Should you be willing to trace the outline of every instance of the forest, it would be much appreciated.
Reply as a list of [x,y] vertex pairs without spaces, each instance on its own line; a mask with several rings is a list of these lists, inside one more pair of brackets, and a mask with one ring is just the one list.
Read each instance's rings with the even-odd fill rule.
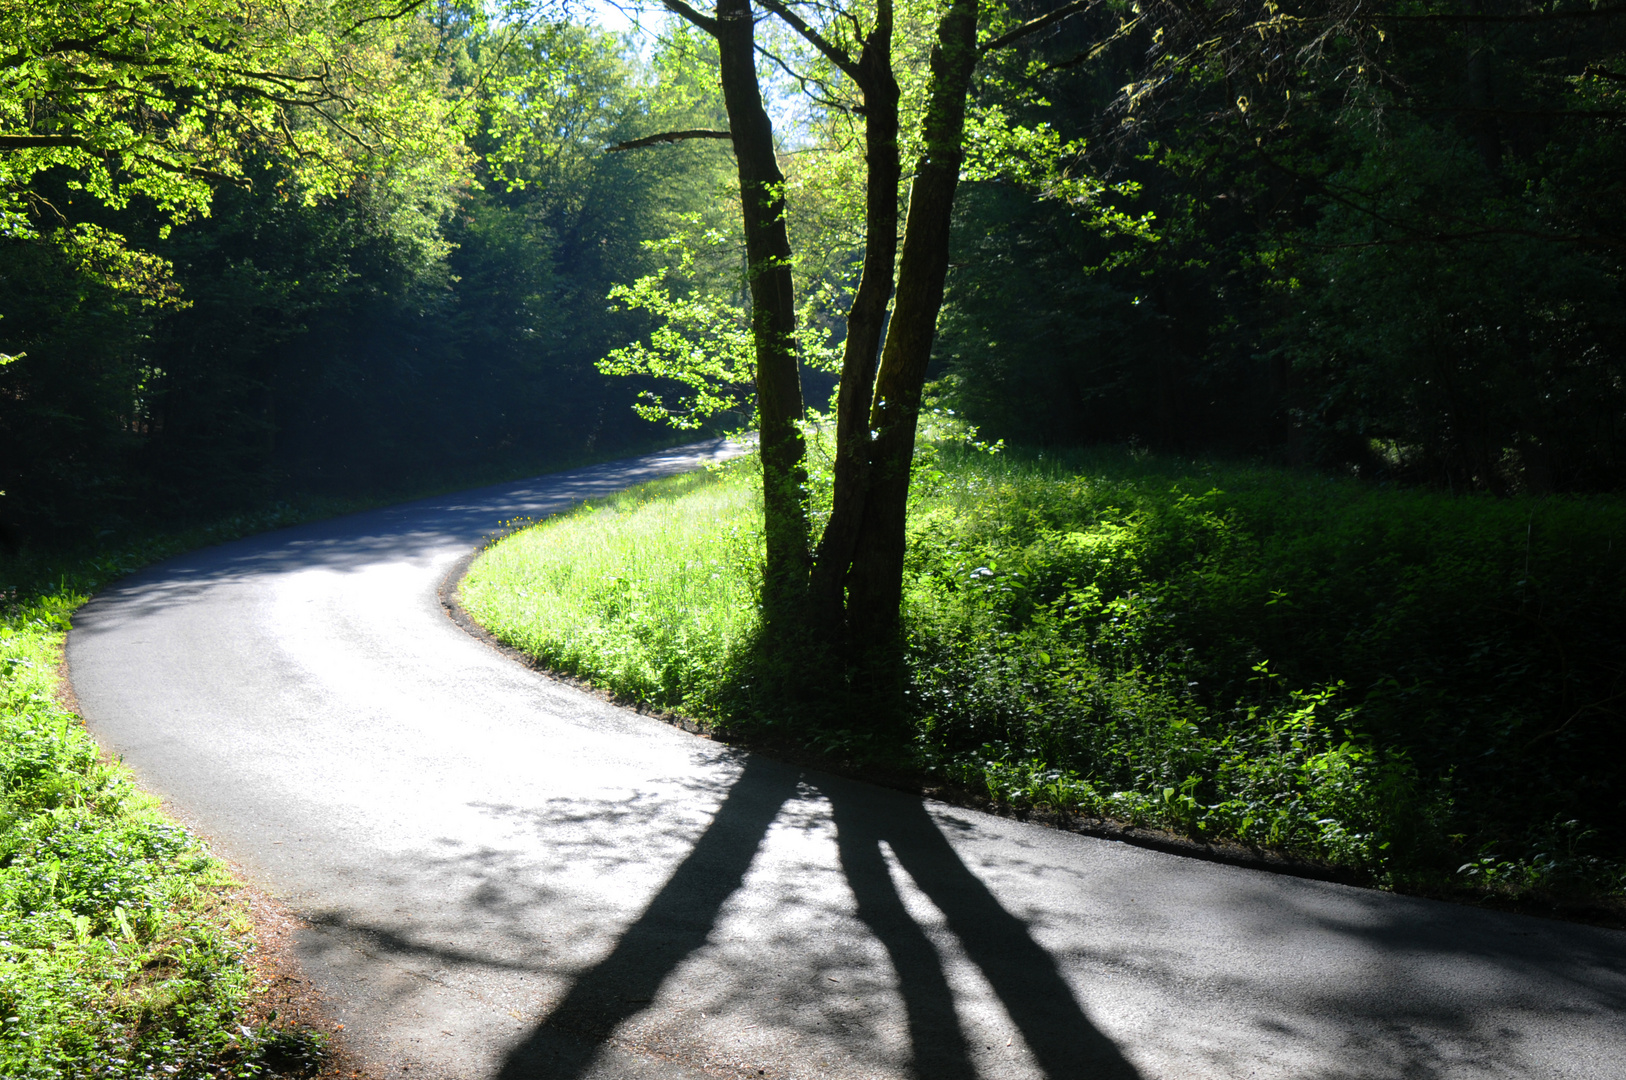
[[[646,13],[642,32],[622,38],[564,10],[491,11],[444,2],[389,9],[356,1],[302,4],[219,46],[220,64],[188,81],[88,42],[126,17],[179,45],[204,43],[240,4],[192,0],[183,5],[7,3],[3,160],[6,228],[0,252],[0,512],[11,544],[42,544],[139,522],[212,515],[302,493],[401,489],[644,444],[662,436],[646,400],[668,401],[692,422],[744,422],[740,203],[730,151],[719,139],[674,140],[616,154],[605,148],[659,133],[727,129],[715,41],[680,20]],[[939,397],[994,438],[1046,446],[1117,444],[1299,465],[1386,482],[1496,495],[1617,491],[1622,477],[1622,21],[1608,4],[1208,6],[1101,3],[989,9],[988,27],[1068,14],[986,57],[973,75],[949,267],[929,369]],[[828,58],[762,8],[755,55],[774,118],[806,341],[799,342],[808,405],[822,408],[864,255],[861,105]],[[909,164],[934,11],[898,8],[895,48]],[[616,353],[662,325],[726,358],[696,401],[667,357]],[[256,82],[242,71],[266,64],[321,82]]]
[[[1445,805],[1429,867],[1495,850],[1522,867],[1560,833],[1620,846],[1623,556],[1615,552],[1625,433],[1626,10],[1603,3],[1208,5],[1134,2],[858,4],[665,0],[650,8],[324,0],[272,7],[230,0],[62,5],[9,2],[0,106],[0,517],[12,603],[107,577],[177,543],[614,456],[703,434],[754,429],[758,500],[731,562],[748,567],[750,627],[689,655],[662,631],[633,650],[678,682],[626,692],[726,724],[789,725],[801,742],[901,769],[942,768],[1005,800],[1001,769],[1109,780],[1090,720],[1067,748],[1012,717],[1069,710],[1080,685],[1191,677],[1153,712],[1273,716],[1315,697],[1432,792],[1404,814],[1413,824]],[[1218,782],[1175,766],[1114,784],[1162,792],[1164,825],[1192,827],[1169,808]],[[1091,672],[1008,668],[1077,649]],[[1065,462],[1119,461],[1080,489]],[[1016,465],[1005,481],[976,461],[1003,448]],[[730,621],[706,603],[682,618]]]
[[0,0],[0,950],[0,1072],[67,1077],[94,1056],[116,1075],[264,1076],[321,1051],[258,1004],[228,877],[77,724],[53,676],[74,609],[98,588],[158,557],[297,521],[732,433],[753,444],[742,461],[591,504],[488,548],[465,580],[469,611],[548,669],[772,752],[967,803],[1260,854],[1352,883],[1621,925],[1626,858],[1626,5],[1610,0],[734,0],[580,4],[565,0]]

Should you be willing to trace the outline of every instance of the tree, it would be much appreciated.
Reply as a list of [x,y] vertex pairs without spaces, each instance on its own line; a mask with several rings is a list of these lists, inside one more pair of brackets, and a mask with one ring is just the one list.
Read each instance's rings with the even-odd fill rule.
[[[438,66],[436,109],[468,134],[473,176],[393,155],[345,162],[370,169],[326,196],[303,184],[296,159],[248,139],[225,161],[245,182],[212,182],[182,223],[139,192],[116,210],[70,186],[86,176],[63,162],[34,174],[26,193],[40,210],[38,238],[0,237],[0,352],[24,356],[0,368],[0,515],[28,542],[140,521],[241,509],[298,493],[373,491],[487,478],[499,470],[542,469],[559,460],[639,445],[656,434],[626,407],[645,386],[601,375],[594,362],[645,325],[641,315],[606,311],[610,285],[649,271],[661,256],[640,243],[701,211],[707,229],[733,222],[731,161],[717,144],[693,144],[663,155],[602,155],[604,145],[659,126],[722,126],[713,68],[697,65],[690,84],[666,78],[666,55],[640,56],[614,35],[560,22],[476,19],[443,4],[406,14],[389,39]],[[156,288],[136,296],[60,241],[75,223],[104,230],[149,257],[163,275]],[[53,219],[46,201],[71,219]]]
[[[919,98],[919,131],[911,148],[912,181],[900,245],[898,229],[900,187],[905,172],[894,0],[878,0],[873,9],[828,10],[817,24],[786,0],[759,1],[856,90],[859,100],[844,106],[862,117],[865,160],[864,251],[859,280],[848,309],[837,405],[833,511],[814,545],[804,495],[806,445],[797,427],[804,410],[797,369],[796,310],[781,172],[756,70],[758,51],[750,0],[719,0],[715,16],[704,15],[680,0],[662,0],[665,8],[717,39],[745,221],[767,541],[763,607],[769,640],[804,629],[835,642],[850,673],[884,710],[899,703],[898,638],[907,506],[920,406],[948,265],[950,218],[966,153],[967,99],[979,58],[1090,7],[1095,0],[1079,0],[979,42],[979,0],[951,0],[942,8],[923,7],[930,60]],[[705,133],[679,132],[638,140],[638,144]]]
[[1095,53],[1113,16],[1107,9],[1075,23],[1034,57],[1057,125],[1091,137],[1092,167],[1136,177],[1163,241],[1110,247],[1050,207],[1032,205],[1000,185],[980,185],[962,207],[945,321],[950,370],[959,380],[952,404],[1001,434],[1066,442],[1139,440],[1169,451],[1262,455],[1443,488],[1508,492],[1618,488],[1623,457],[1621,320],[1626,244],[1620,209],[1626,7],[1608,3],[1350,4],[1320,1],[1292,6],[1141,4],[1132,32],[1104,56]]

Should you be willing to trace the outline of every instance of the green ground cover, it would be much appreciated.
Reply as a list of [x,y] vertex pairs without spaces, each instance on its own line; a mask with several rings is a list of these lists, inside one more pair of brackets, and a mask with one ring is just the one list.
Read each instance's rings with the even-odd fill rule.
[[[1106,452],[1047,458],[930,451],[914,490],[906,590],[912,768],[939,783],[1021,806],[1050,807],[1258,846],[1350,867],[1385,885],[1527,896],[1618,897],[1626,890],[1626,779],[1621,708],[1626,694],[1626,502],[1607,498],[1492,499],[1383,488],[1303,473]],[[551,666],[630,699],[736,729],[758,729],[852,761],[869,753],[863,721],[839,707],[805,709],[805,689],[776,683],[756,652],[759,506],[750,462],[716,472],[654,483],[515,534],[485,551],[463,583],[464,604],[492,632]]]
[[79,722],[55,698],[61,644],[82,594],[68,592],[0,607],[0,1075],[30,1080],[91,1076],[255,1077],[270,1074],[268,1059],[288,1056],[290,1036],[243,1022],[253,989],[245,960],[252,943],[247,915],[232,898],[234,885],[222,865],[135,787],[126,769],[104,760]]
[[79,720],[58,701],[61,649],[74,611],[101,586],[168,555],[350,509],[349,501],[319,499],[279,504],[187,529],[153,530],[89,539],[79,551],[31,548],[0,559],[0,1076],[31,1080],[86,1077],[260,1077],[290,1070],[302,1075],[322,1057],[321,1038],[313,1033],[284,1030],[253,1020],[252,927],[226,868],[138,788],[122,765],[105,760]]

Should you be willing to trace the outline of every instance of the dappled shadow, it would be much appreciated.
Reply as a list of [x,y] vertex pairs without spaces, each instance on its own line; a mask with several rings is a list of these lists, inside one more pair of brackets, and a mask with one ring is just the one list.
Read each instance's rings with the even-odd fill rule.
[[[80,614],[70,647],[123,621],[75,676],[125,748],[220,822],[220,836],[298,893],[315,927],[301,949],[344,986],[355,1033],[411,1029],[374,1058],[441,1060],[445,1076],[632,1077],[641,1061],[789,1077],[1129,1076],[1119,1046],[1147,1076],[1401,1077],[1626,1076],[1626,936],[1222,867],[1021,825],[746,756],[610,707],[475,649],[438,665],[459,632],[437,613],[432,586],[500,521],[553,507],[693,460],[659,456],[304,527],[183,557],[115,587]],[[219,586],[206,619],[162,609]],[[374,621],[398,617],[400,634],[372,634]]]
[[1115,1045],[1089,1022],[1053,958],[1033,938],[1026,923],[1009,912],[960,858],[919,800],[899,800],[892,815],[869,814],[839,782],[824,787],[833,807],[842,862],[859,903],[859,916],[887,948],[899,976],[900,991],[906,1004],[917,1073],[926,1078],[975,1076],[936,950],[908,915],[880,853],[883,841],[915,884],[940,910],[968,958],[978,967],[1022,1035],[1044,1075],[1052,1078],[1089,1077],[1104,1080],[1126,1080],[1137,1075]]
[[[514,1046],[502,1060],[469,1075],[569,1080],[618,1076],[628,1060],[693,1060],[706,1069],[782,1072],[786,1062],[804,1062],[811,1075],[911,1075],[939,1080],[1005,1075],[1128,1079],[1141,1074],[1243,1076],[1267,1061],[1281,1074],[1324,1080],[1571,1075],[1545,1068],[1577,1042],[1604,1064],[1572,1075],[1606,1077],[1620,1050],[1598,1040],[1626,1010],[1626,936],[1206,864],[955,813],[913,797],[744,755],[708,752],[689,775],[646,778],[619,793],[474,806],[511,832],[513,847],[468,845],[448,838],[401,864],[426,893],[448,897],[438,916],[394,923],[329,914],[313,920],[334,936],[326,947],[349,945],[436,979],[489,989],[508,979],[537,989],[523,1015],[544,1018],[488,1044]],[[1014,1026],[1018,1049],[989,1044],[991,1007]],[[583,897],[582,882],[604,882],[612,904]]]
[[[794,773],[766,767],[753,758],[741,773],[703,834],[639,919],[623,933],[611,954],[575,981],[567,996],[554,1008],[542,1027],[607,1039],[618,1025],[651,1002],[668,976],[695,951],[705,945],[725,901],[739,888],[764,837],[785,802],[797,792]],[[500,1075],[505,1079],[575,1076],[582,1059],[566,1062],[555,1059],[558,1042],[541,1029],[512,1051]]]
[[[977,1075],[938,949],[905,908],[882,853],[884,843],[918,887],[945,915],[951,930],[997,994],[1046,1077],[1128,1080],[1138,1075],[1114,1045],[1091,1024],[1052,959],[960,859],[917,799],[896,800],[882,816],[845,781],[818,785],[833,807],[841,865],[856,900],[858,917],[887,951],[905,1007],[914,1073],[935,1080],[968,1080]],[[562,1080],[584,1074],[593,1058],[563,1048],[580,1045],[559,1035],[608,1040],[619,1026],[645,1008],[684,961],[708,943],[726,902],[740,889],[767,832],[798,788],[795,772],[751,757],[711,822],[682,863],[606,957],[580,976],[539,1027],[509,1054],[500,1074],[501,1080]]]

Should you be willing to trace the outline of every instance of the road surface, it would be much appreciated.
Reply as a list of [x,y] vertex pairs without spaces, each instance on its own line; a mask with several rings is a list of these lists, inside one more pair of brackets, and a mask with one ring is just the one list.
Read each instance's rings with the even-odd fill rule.
[[90,730],[222,853],[308,920],[298,948],[364,1058],[401,1077],[490,1078],[1032,1078],[1626,1078],[1626,933],[1512,916],[1206,863],[981,815],[752,756],[604,703],[515,663],[458,629],[436,599],[443,577],[504,520],[549,513],[583,497],[696,465],[725,451],[712,444],[424,501],[251,538],[172,559],[112,586],[78,613],[68,646],[71,678]]

